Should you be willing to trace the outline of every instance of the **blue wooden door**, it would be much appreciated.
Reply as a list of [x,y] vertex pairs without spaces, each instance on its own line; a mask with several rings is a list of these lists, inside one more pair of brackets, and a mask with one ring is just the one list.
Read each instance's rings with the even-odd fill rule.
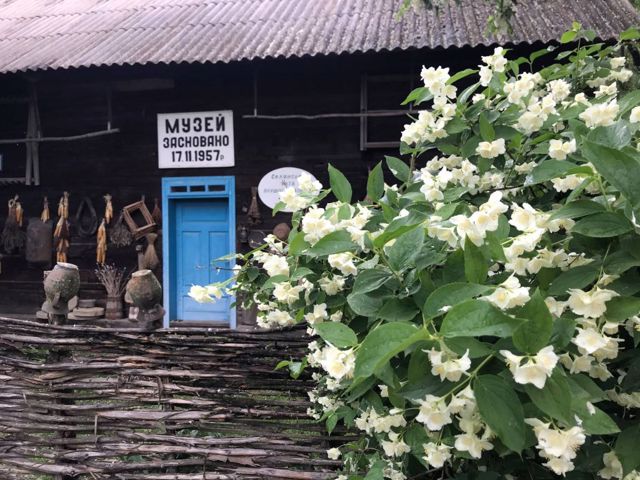
[[229,201],[225,198],[206,198],[202,199],[181,199],[175,201],[175,247],[176,271],[174,292],[177,297],[172,303],[176,306],[176,315],[178,320],[212,321],[230,323],[232,313],[230,307],[232,301],[230,297],[224,297],[215,303],[199,304],[189,297],[188,293],[192,285],[206,285],[228,279],[231,273],[231,262],[215,262],[217,258],[225,256],[234,251],[234,246],[230,244],[229,227]]

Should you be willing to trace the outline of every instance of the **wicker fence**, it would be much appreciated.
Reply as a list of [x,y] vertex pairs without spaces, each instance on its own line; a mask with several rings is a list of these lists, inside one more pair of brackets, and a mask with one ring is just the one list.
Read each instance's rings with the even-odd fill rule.
[[306,343],[299,331],[250,333],[205,328],[163,330],[148,334],[131,331],[90,327],[59,327],[0,317],[0,478],[5,479],[65,479],[69,478],[137,480],[278,479],[323,479],[336,477],[331,472],[337,463],[326,458],[325,451],[337,437],[326,437],[321,426],[306,417],[308,383],[304,380],[291,381],[286,373],[273,370],[279,360],[300,356]]

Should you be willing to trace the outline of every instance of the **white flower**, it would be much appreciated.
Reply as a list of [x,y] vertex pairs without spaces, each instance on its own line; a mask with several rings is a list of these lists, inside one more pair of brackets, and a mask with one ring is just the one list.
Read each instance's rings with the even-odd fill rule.
[[421,73],[421,77],[425,85],[431,92],[435,96],[442,94],[446,87],[446,82],[450,79],[449,68],[444,68],[440,67],[436,68],[432,67],[427,68],[423,66]]
[[210,295],[208,288],[209,287],[205,287],[196,285],[192,285],[188,293],[189,297],[190,297],[199,303],[213,303],[214,299]]
[[636,107],[634,107],[631,111],[630,115],[629,120],[632,123],[636,123],[640,122],[640,106]]
[[614,57],[610,59],[610,65],[611,69],[615,69],[616,70],[621,68],[625,66],[626,62],[626,58],[624,57]]
[[344,276],[355,275],[357,272],[357,268],[353,261],[353,254],[346,252],[345,253],[333,254],[328,256],[328,261],[330,266],[340,271]]
[[622,479],[624,475],[623,468],[621,463],[616,455],[614,451],[609,451],[604,454],[603,457],[604,468],[598,471],[598,475],[603,479],[607,480],[612,479]]
[[438,431],[442,429],[442,427],[452,422],[451,416],[446,404],[444,398],[438,397],[431,395],[426,395],[425,399],[420,401],[419,412],[415,420],[424,424],[429,431]]
[[266,325],[266,328],[281,327],[289,326],[295,324],[295,320],[293,318],[288,312],[276,309],[269,312],[264,316],[259,316],[258,319],[263,318],[263,324]]
[[483,56],[482,60],[486,65],[490,67],[496,72],[504,72],[507,61],[504,55],[505,51],[503,47],[496,47],[492,55],[488,56]]
[[549,461],[545,465],[558,475],[562,475],[574,469],[572,461],[577,456],[577,449],[585,442],[586,438],[584,431],[580,426],[575,426],[566,430],[562,430],[558,428],[552,427],[548,423],[544,423],[536,418],[527,418],[526,422],[533,427],[534,433],[538,441],[537,448],[541,456]]
[[555,178],[551,180],[554,190],[561,193],[574,190],[582,184],[584,180],[580,175],[571,174],[566,176],[563,178]]
[[279,282],[274,285],[274,288],[272,293],[275,298],[280,302],[286,303],[290,305],[294,303],[299,300],[299,295],[303,290],[303,286],[294,286],[287,282]]
[[314,306],[312,311],[304,315],[304,319],[311,325],[322,322],[329,317],[326,309],[327,307],[325,303],[319,304]]
[[444,444],[438,444],[431,442],[427,444],[423,444],[423,448],[425,453],[424,459],[428,464],[434,468],[442,468],[447,461],[451,458],[451,447]]
[[389,436],[389,441],[381,440],[381,445],[385,453],[389,457],[397,457],[409,452],[410,448],[403,440],[399,438],[399,434],[390,431]]
[[528,287],[522,287],[517,277],[511,276],[496,288],[491,294],[481,298],[504,310],[524,305],[530,299]]
[[508,222],[521,232],[533,232],[540,228],[539,221],[540,223],[540,214],[532,207],[527,203],[523,203],[521,207],[514,203],[511,207],[512,213]]
[[615,82],[614,82],[608,85],[601,85],[597,91],[595,93],[595,97],[598,98],[605,96],[617,95],[617,86]]
[[584,328],[578,328],[576,337],[571,340],[579,349],[581,354],[592,354],[608,345],[608,337],[592,328],[582,329]]
[[464,434],[456,435],[454,447],[459,451],[464,451],[468,452],[470,456],[477,459],[481,458],[483,451],[492,450],[494,446],[487,440],[480,437],[473,433],[462,433]]
[[299,176],[297,180],[299,189],[300,191],[314,196],[318,195],[322,188],[322,184],[314,178],[314,177],[307,173],[303,173],[303,174]]
[[[484,242],[486,234],[480,227],[469,218],[463,215],[457,215],[450,218],[450,222],[456,226],[456,232],[459,238],[463,239],[467,238],[477,246],[481,246]],[[433,232],[437,235],[438,232]],[[440,233],[446,233],[441,231]],[[443,236],[447,238],[447,235]]]
[[263,267],[269,276],[272,277],[278,275],[289,276],[289,266],[285,257],[274,255],[267,255],[263,262]]
[[340,457],[341,453],[341,451],[337,448],[331,448],[327,450],[327,454],[328,458],[332,460],[336,460]]
[[333,275],[331,278],[325,277],[320,278],[318,282],[320,287],[327,295],[331,296],[335,295],[340,292],[344,288],[345,282],[345,278],[339,275]]
[[579,118],[582,119],[589,128],[595,128],[599,126],[609,126],[613,124],[619,111],[619,107],[615,98],[609,102],[596,104],[587,108],[584,112],[580,113]]
[[577,315],[583,316],[589,318],[599,318],[606,312],[606,302],[619,295],[617,292],[597,287],[587,292],[577,289],[568,289],[570,295],[568,301],[569,308]]
[[427,351],[429,360],[432,366],[431,370],[431,374],[439,376],[442,381],[446,379],[452,382],[456,382],[459,381],[463,374],[467,372],[471,366],[471,361],[469,358],[469,353],[468,349],[462,357],[458,358],[454,355],[449,355],[434,349]]
[[321,208],[312,207],[302,218],[302,231],[305,235],[304,236],[305,241],[306,241],[313,245],[323,237],[335,231],[335,226],[329,219],[324,218],[325,210]]
[[484,94],[474,94],[472,98],[472,103],[475,104],[486,100],[486,98]]
[[489,67],[485,65],[481,65],[479,71],[479,78],[480,83],[482,86],[487,87],[490,83],[492,79],[493,75],[493,70]]
[[551,94],[556,102],[560,102],[566,99],[570,95],[571,91],[570,84],[564,80],[560,79],[551,81],[547,85],[547,89]]
[[289,187],[284,190],[280,192],[279,197],[281,202],[283,202],[287,210],[294,212],[306,208],[309,204],[309,202],[299,194],[299,192],[293,187]]
[[516,126],[518,130],[528,135],[529,135],[538,131],[541,129],[546,119],[545,116],[539,113],[531,111],[526,111],[519,117]]
[[476,149],[477,154],[484,158],[494,158],[505,153],[506,151],[505,144],[505,140],[502,138],[500,138],[491,142],[484,141],[479,143],[478,147]]
[[323,369],[332,377],[337,380],[341,380],[344,378],[352,378],[355,365],[355,355],[352,349],[345,350],[341,350],[331,345],[327,345],[321,350],[319,362]]
[[500,352],[505,358],[507,365],[514,377],[515,382],[521,384],[532,384],[541,390],[544,386],[547,378],[551,376],[553,370],[557,364],[559,358],[553,351],[553,346],[547,346],[539,351],[535,356],[529,357],[525,364],[521,365],[522,362],[526,357],[515,355],[507,350],[501,350]]
[[573,153],[577,150],[575,138],[567,142],[560,140],[552,139],[554,140],[550,140],[549,149],[549,156],[554,159],[559,160],[565,160],[569,154]]

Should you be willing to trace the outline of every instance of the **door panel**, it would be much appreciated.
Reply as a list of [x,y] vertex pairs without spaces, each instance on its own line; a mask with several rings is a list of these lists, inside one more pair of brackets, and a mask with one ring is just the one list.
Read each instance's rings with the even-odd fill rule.
[[230,244],[229,233],[229,206],[227,199],[176,199],[175,211],[176,219],[176,284],[175,299],[177,320],[206,320],[229,323],[231,298],[224,298],[212,304],[199,304],[189,297],[188,293],[192,285],[206,285],[228,279],[230,275],[231,262],[215,262],[215,260],[232,252],[233,248]]

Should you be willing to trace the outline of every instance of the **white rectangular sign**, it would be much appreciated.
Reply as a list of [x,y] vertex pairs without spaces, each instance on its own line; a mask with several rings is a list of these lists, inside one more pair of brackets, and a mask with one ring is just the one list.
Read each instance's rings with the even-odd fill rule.
[[233,114],[231,110],[219,111],[157,114],[158,163],[159,169],[170,168],[202,168],[231,167],[235,165],[234,146]]

